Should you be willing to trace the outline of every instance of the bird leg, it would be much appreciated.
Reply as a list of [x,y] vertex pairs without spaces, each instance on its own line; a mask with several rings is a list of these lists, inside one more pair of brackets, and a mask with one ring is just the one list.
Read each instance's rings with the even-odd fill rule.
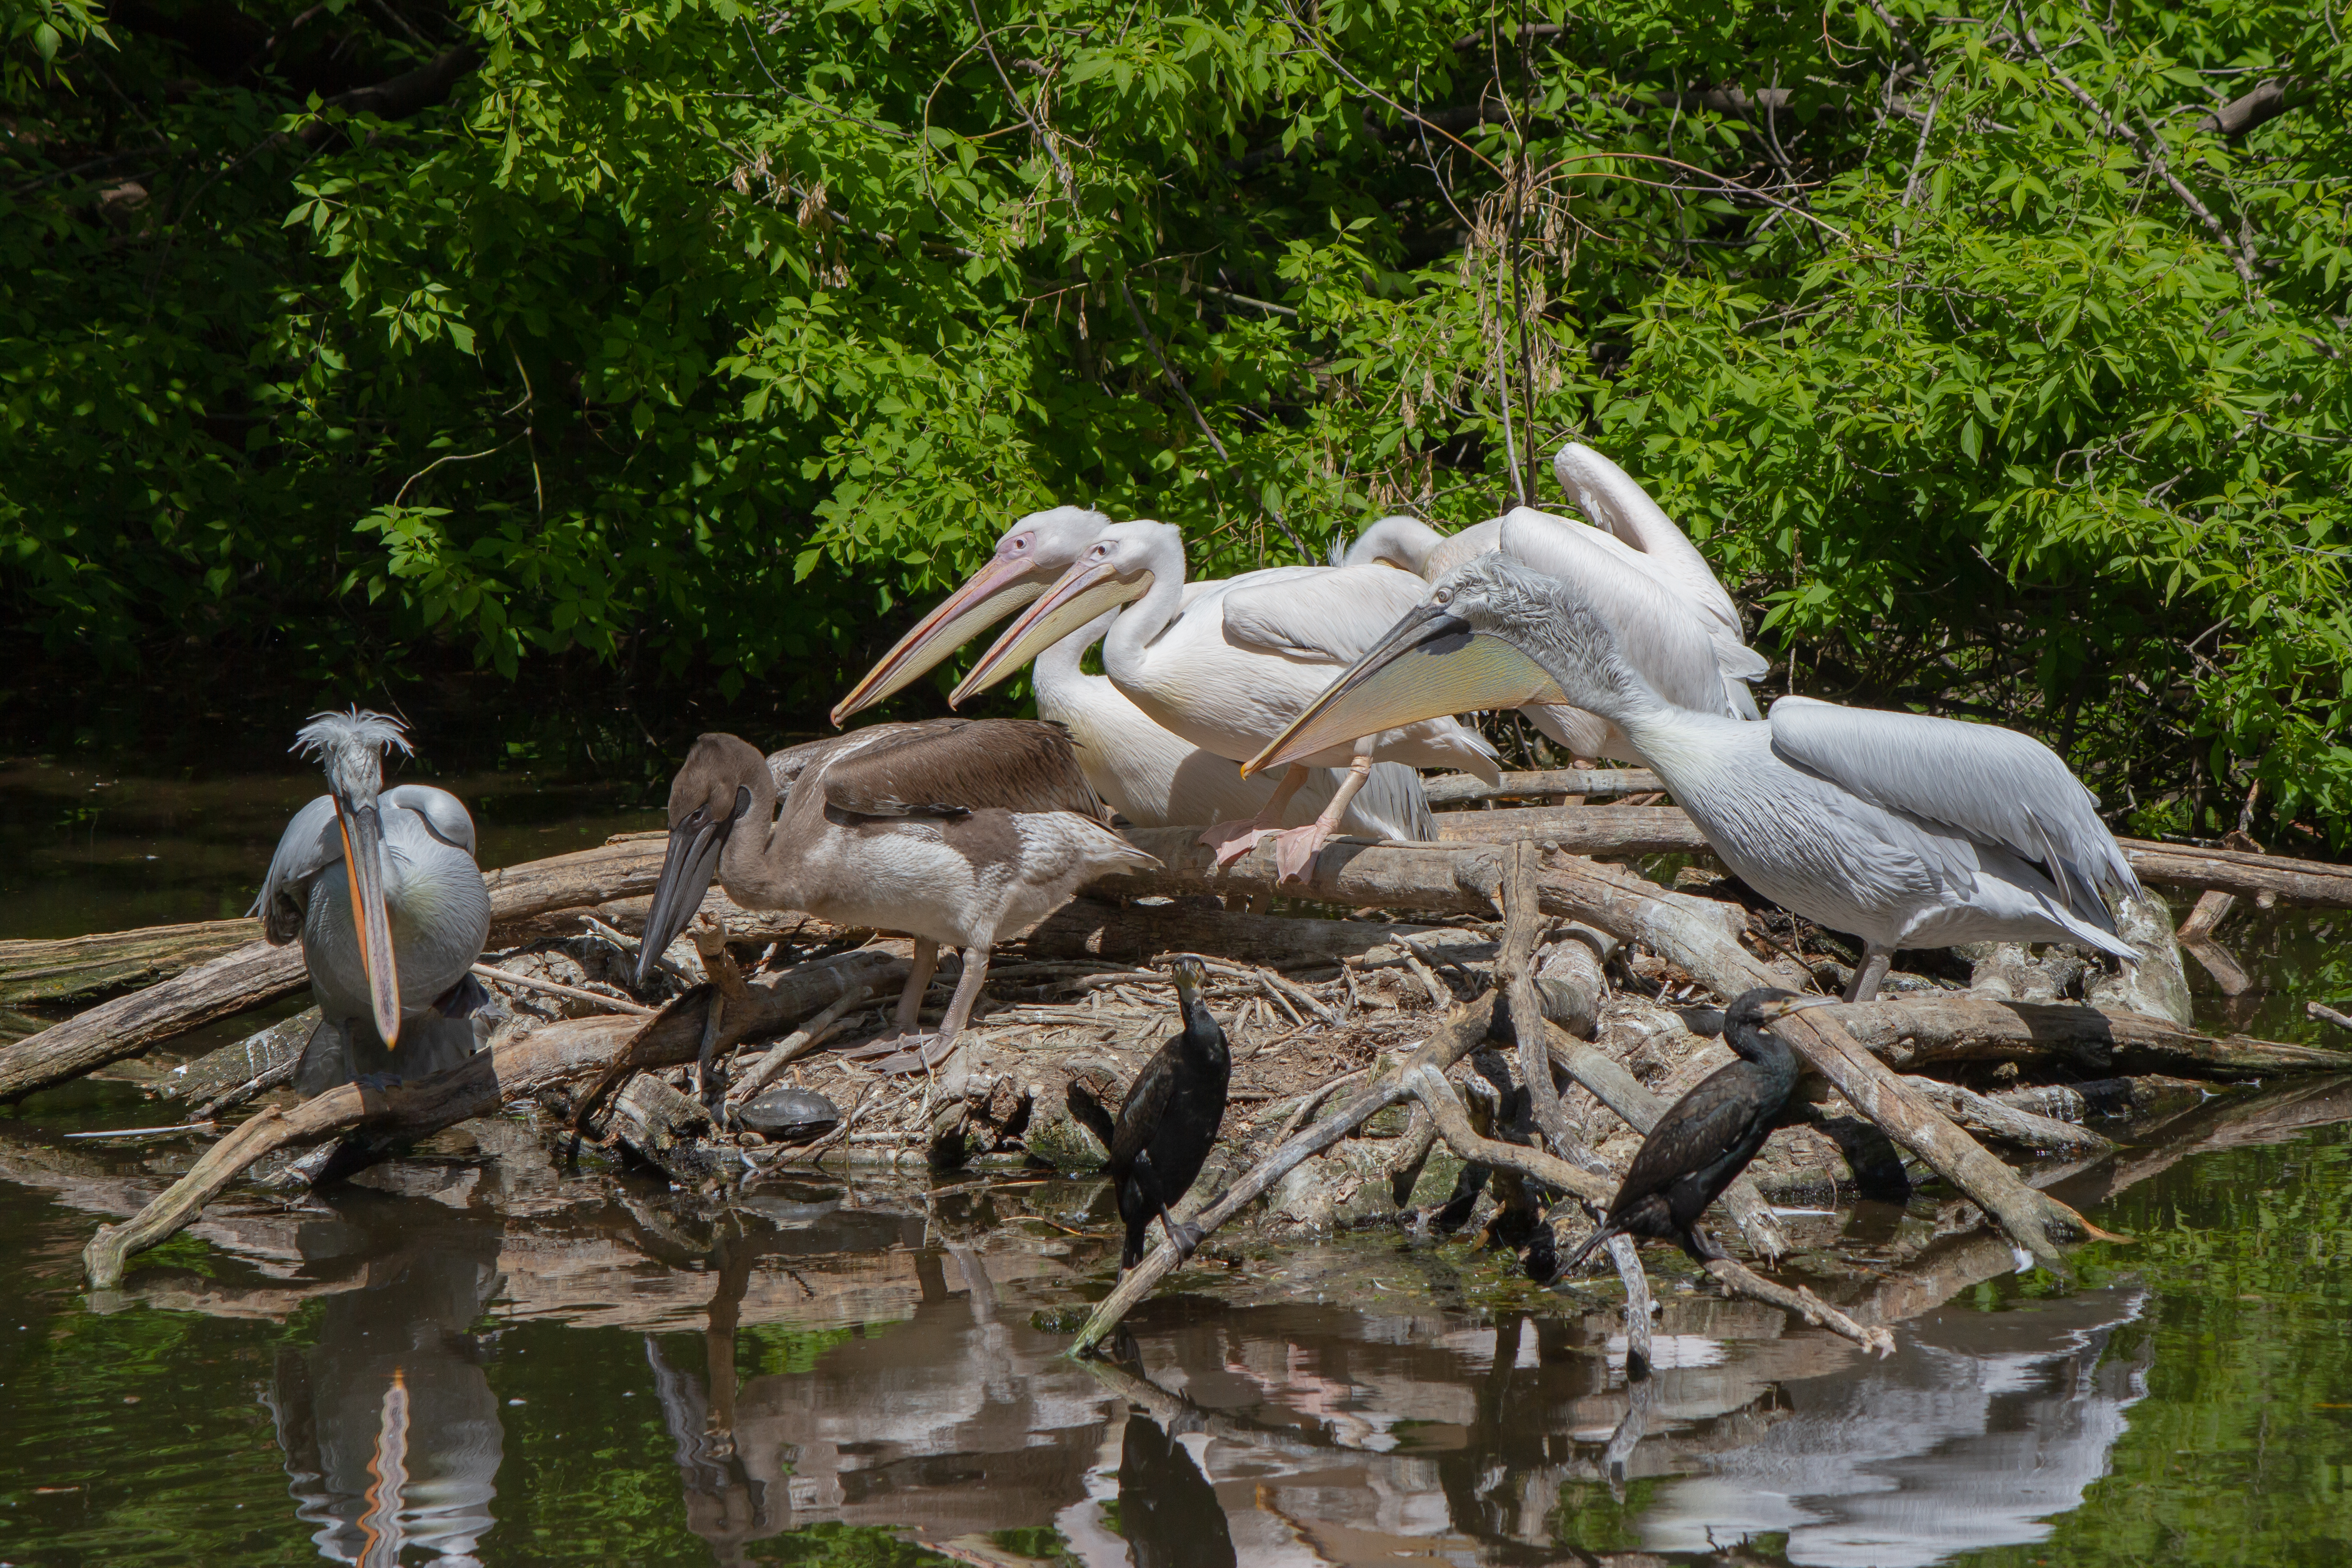
[[1847,1004],[1873,1000],[1891,964],[1892,951],[1866,942],[1863,958],[1843,999]]
[[908,978],[897,1008],[894,1023],[900,1037],[914,1036],[919,1030],[920,1005],[937,967],[940,945],[933,940],[915,938]]
[[[933,1068],[947,1058],[979,999],[985,979],[992,950],[974,943],[961,949],[962,971],[938,1033],[929,1037],[910,1033],[901,1037],[899,1051],[873,1065],[877,1072],[895,1073]],[[923,948],[929,947],[932,963],[936,963],[937,945],[918,942],[918,971],[927,981],[929,966],[920,963]],[[901,1017],[907,1011],[902,1001]]]
[[1203,1237],[1198,1226],[1175,1221],[1164,1201],[1160,1206],[1160,1217],[1171,1242],[1176,1247],[1180,1262],[1188,1258],[1199,1246]]
[[1201,835],[1198,842],[1217,849],[1215,864],[1223,868],[1250,853],[1259,839],[1279,830],[1289,802],[1310,775],[1306,765],[1291,763],[1275,791],[1252,821],[1213,824]]
[[1319,849],[1338,826],[1353,796],[1368,780],[1373,759],[1361,751],[1352,757],[1348,772],[1321,813],[1312,824],[1275,834],[1278,881],[1303,880],[1311,868]]

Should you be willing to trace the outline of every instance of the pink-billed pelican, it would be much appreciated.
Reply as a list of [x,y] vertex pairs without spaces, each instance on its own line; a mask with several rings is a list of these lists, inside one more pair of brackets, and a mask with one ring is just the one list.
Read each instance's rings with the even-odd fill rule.
[[457,1064],[476,1048],[469,1016],[488,1000],[469,972],[482,952],[491,921],[488,892],[474,858],[477,838],[470,815],[454,795],[423,784],[382,788],[383,754],[411,750],[399,720],[356,709],[316,715],[299,732],[295,749],[320,759],[331,790],[298,811],[280,838],[252,914],[262,918],[268,941],[281,945],[299,939],[322,1020],[306,1045],[294,1079],[298,1092],[309,1097],[347,1081],[426,1076]]
[[[741,907],[801,910],[836,923],[904,931],[916,939],[913,969],[897,1008],[897,1025],[908,1047],[881,1065],[886,1071],[935,1066],[944,1059],[979,998],[994,942],[1058,908],[1082,882],[1109,872],[1156,868],[1161,863],[1121,839],[1106,826],[1065,733],[1038,721],[946,720],[875,725],[763,756],[743,740],[723,732],[701,735],[675,776],[668,804],[669,841],[639,951],[639,984],[695,913],[714,877]],[[915,1049],[919,1010],[942,944],[961,949],[963,969],[939,1034]]]
[[[2140,887],[2085,789],[2056,755],[2032,738],[1996,726],[1782,697],[1762,724],[1689,710],[1666,702],[1626,658],[1618,627],[1580,582],[1541,574],[1517,563],[1507,537],[1502,549],[1456,566],[1252,763],[1265,766],[1356,732],[1372,713],[1387,722],[1416,703],[1429,712],[1451,710],[1444,668],[1448,654],[1486,638],[1547,673],[1570,701],[1622,727],[1727,867],[1759,893],[1821,925],[1861,937],[1866,947],[1845,999],[1874,997],[1895,948],[1992,940],[2066,942],[2131,961],[2102,892],[2137,897]],[[1468,685],[1492,679],[1474,668]]]
[[[1622,633],[1627,657],[1664,699],[1682,706],[1747,720],[1761,717],[1748,684],[1768,671],[1768,661],[1746,646],[1738,610],[1698,552],[1632,478],[1590,447],[1571,443],[1555,459],[1555,473],[1596,526],[1524,507],[1447,536],[1412,517],[1384,517],[1364,531],[1341,558],[1347,564],[1387,563],[1433,583],[1463,562],[1500,547],[1507,522],[1517,560],[1538,572],[1581,580]],[[1565,704],[1535,703],[1522,709],[1544,733],[1575,756],[1643,762],[1622,731],[1595,715]]]
[[[1032,668],[1038,715],[1069,732],[1088,782],[1118,816],[1141,827],[1249,819],[1263,808],[1276,788],[1274,778],[1244,778],[1235,761],[1193,745],[1159,724],[1120,692],[1108,678],[1084,672],[1082,656],[1108,630],[1111,611],[1040,651]],[[1089,509],[1066,505],[1023,516],[999,539],[990,561],[898,641],[831,713],[835,724],[897,692],[941,662],[961,645],[1039,596],[1112,523],[1108,516]],[[1380,838],[1418,840],[1434,836],[1434,823],[1416,773],[1400,763],[1380,763],[1338,819],[1339,831]],[[1312,813],[1328,804],[1345,775],[1318,767],[1297,795],[1297,803]],[[1186,584],[1188,599],[1213,584]]]
[[[1107,527],[1074,565],[1004,633],[950,697],[951,703],[984,688],[1106,610],[1118,609],[1102,646],[1109,679],[1149,717],[1195,745],[1236,761],[1253,755],[1321,689],[1332,670],[1345,667],[1420,596],[1420,584],[1381,567],[1282,567],[1248,573],[1187,593],[1183,538],[1173,525],[1141,520]],[[1237,859],[1265,836],[1276,836],[1281,877],[1300,878],[1378,761],[1466,769],[1491,782],[1500,779],[1496,752],[1481,736],[1450,718],[1425,718],[1397,726],[1381,725],[1298,758],[1253,821],[1215,823],[1201,840],[1217,847],[1221,865]],[[1280,831],[1283,812],[1314,766],[1346,764],[1349,775],[1314,822],[1302,828]],[[1526,692],[1524,678],[1505,700],[1480,706],[1517,706]]]

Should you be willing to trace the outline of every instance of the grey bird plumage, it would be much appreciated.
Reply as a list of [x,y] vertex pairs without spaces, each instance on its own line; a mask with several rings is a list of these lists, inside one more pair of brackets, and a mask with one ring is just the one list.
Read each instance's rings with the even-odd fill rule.
[[259,916],[273,944],[299,941],[322,1021],[306,1046],[294,1082],[305,1097],[360,1078],[419,1078],[462,1061],[478,1045],[471,1017],[488,999],[469,975],[488,933],[488,893],[475,860],[476,832],[468,812],[453,795],[427,784],[382,785],[383,755],[410,751],[397,720],[356,709],[317,715],[299,732],[295,750],[319,759],[331,790],[299,811],[282,835],[252,914]]
[[[1680,709],[1662,700],[1623,658],[1618,631],[1578,584],[1518,565],[1507,546],[1449,571],[1380,647],[1340,679],[1296,727],[1349,725],[1349,702],[1395,702],[1380,689],[1379,671],[1413,652],[1486,643],[1507,645],[1558,682],[1567,700],[1622,727],[1727,867],[1762,895],[1821,925],[1863,938],[1866,951],[1846,999],[1873,996],[1896,948],[1991,940],[2065,942],[2132,961],[2103,895],[2140,896],[2138,882],[2084,788],[2055,754],[2031,738],[2000,727],[1782,698],[1761,724]],[[1446,700],[1423,662],[1412,678],[1433,707]],[[1270,746],[1270,760],[1311,738]]]

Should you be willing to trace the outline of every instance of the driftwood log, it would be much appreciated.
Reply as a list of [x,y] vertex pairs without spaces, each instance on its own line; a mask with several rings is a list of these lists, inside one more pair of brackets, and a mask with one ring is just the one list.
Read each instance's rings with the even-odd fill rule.
[[1504,773],[1498,784],[1490,785],[1473,774],[1459,773],[1425,776],[1423,782],[1426,798],[1433,806],[1499,799],[1546,796],[1556,795],[1604,797],[1661,793],[1664,787],[1655,773],[1646,769],[1570,769]]
[[260,923],[251,920],[227,920],[151,927],[57,940],[16,940],[0,942],[0,1005],[34,1000],[53,1001],[151,982],[216,957],[256,940]]
[[[510,1026],[486,1049],[449,1070],[387,1089],[345,1085],[290,1109],[267,1107],[207,1152],[190,1172],[124,1225],[101,1228],[84,1250],[85,1266],[95,1289],[112,1288],[131,1255],[158,1244],[186,1224],[237,1175],[270,1153],[362,1131],[375,1146],[421,1137],[588,1074],[602,1073],[609,1083],[619,1068],[676,1066],[694,1060],[703,1041],[705,1013],[716,988],[705,986],[687,993],[649,1020],[622,1015]],[[907,960],[869,949],[812,963],[748,984],[749,1002],[728,1007],[719,1043],[728,1047],[786,1026],[857,987],[877,989],[904,982]]]
[[2034,1004],[1929,993],[1818,1009],[1811,1016],[1831,1017],[1897,1072],[1916,1072],[1933,1063],[2048,1061],[2098,1074],[2161,1074],[2210,1079],[2260,1078],[2282,1074],[2352,1071],[2352,1053],[2237,1037],[2223,1038],[2203,1036],[2150,1016],[2060,1004]]

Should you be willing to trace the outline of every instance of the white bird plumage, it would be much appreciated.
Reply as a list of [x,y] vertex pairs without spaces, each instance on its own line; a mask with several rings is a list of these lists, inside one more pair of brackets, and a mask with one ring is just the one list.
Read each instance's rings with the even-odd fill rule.
[[[1377,689],[1381,671],[1414,648],[1475,633],[1507,643],[1549,674],[1570,701],[1621,725],[1730,870],[1780,906],[1866,943],[1847,999],[1873,996],[1896,948],[1992,940],[2069,942],[2130,961],[2102,892],[2137,897],[2140,886],[2085,789],[2053,752],[2029,737],[1999,727],[1783,698],[1760,725],[1678,708],[1661,700],[1625,658],[1614,625],[1577,581],[1553,578],[1520,565],[1507,546],[1448,572],[1387,640],[1337,682],[1308,717],[1345,726],[1351,695]],[[1268,750],[1312,743],[1305,735]]]
[[322,1020],[305,1047],[294,1086],[306,1096],[356,1079],[424,1076],[455,1065],[476,1047],[470,1015],[488,1000],[469,976],[488,933],[488,892],[476,863],[477,833],[469,815],[454,795],[427,784],[381,787],[383,753],[410,749],[398,721],[354,708],[349,713],[320,713],[299,732],[296,749],[319,758],[331,792],[305,804],[283,833],[251,913],[262,917],[268,940],[281,944],[299,939]]
[[[1032,667],[1038,716],[1065,727],[1075,743],[1080,765],[1096,791],[1118,815],[1140,827],[1208,823],[1250,817],[1264,806],[1276,787],[1273,778],[1244,778],[1234,761],[1194,745],[1160,725],[1123,695],[1108,677],[1085,672],[1082,657],[1105,635],[1112,618],[1108,613],[1042,650]],[[1022,516],[999,538],[989,561],[897,643],[832,712],[835,723],[894,693],[933,668],[979,632],[1032,602],[1082,555],[1112,520],[1098,510],[1063,505]],[[1339,819],[1342,831],[1383,838],[1425,839],[1435,828],[1417,773],[1399,763],[1379,764]],[[1297,794],[1297,804],[1317,812],[1333,797],[1345,775],[1318,767]],[[1212,584],[1186,584],[1187,603]]]
[[[1197,746],[1238,762],[1251,757],[1323,688],[1330,672],[1347,666],[1420,595],[1420,584],[1383,568],[1298,566],[1265,569],[1188,590],[1182,534],[1171,524],[1138,520],[1104,529],[1080,559],[1002,636],[954,693],[955,700],[1001,678],[1065,635],[1114,606],[1119,610],[1103,641],[1103,664],[1113,685],[1153,721]],[[1205,837],[1229,861],[1266,835],[1276,834],[1284,877],[1300,877],[1378,761],[1467,769],[1492,782],[1499,777],[1496,753],[1476,731],[1446,716],[1376,730],[1299,759],[1254,822],[1217,824]],[[1313,767],[1345,764],[1349,777],[1313,824],[1278,834],[1281,812]]]

